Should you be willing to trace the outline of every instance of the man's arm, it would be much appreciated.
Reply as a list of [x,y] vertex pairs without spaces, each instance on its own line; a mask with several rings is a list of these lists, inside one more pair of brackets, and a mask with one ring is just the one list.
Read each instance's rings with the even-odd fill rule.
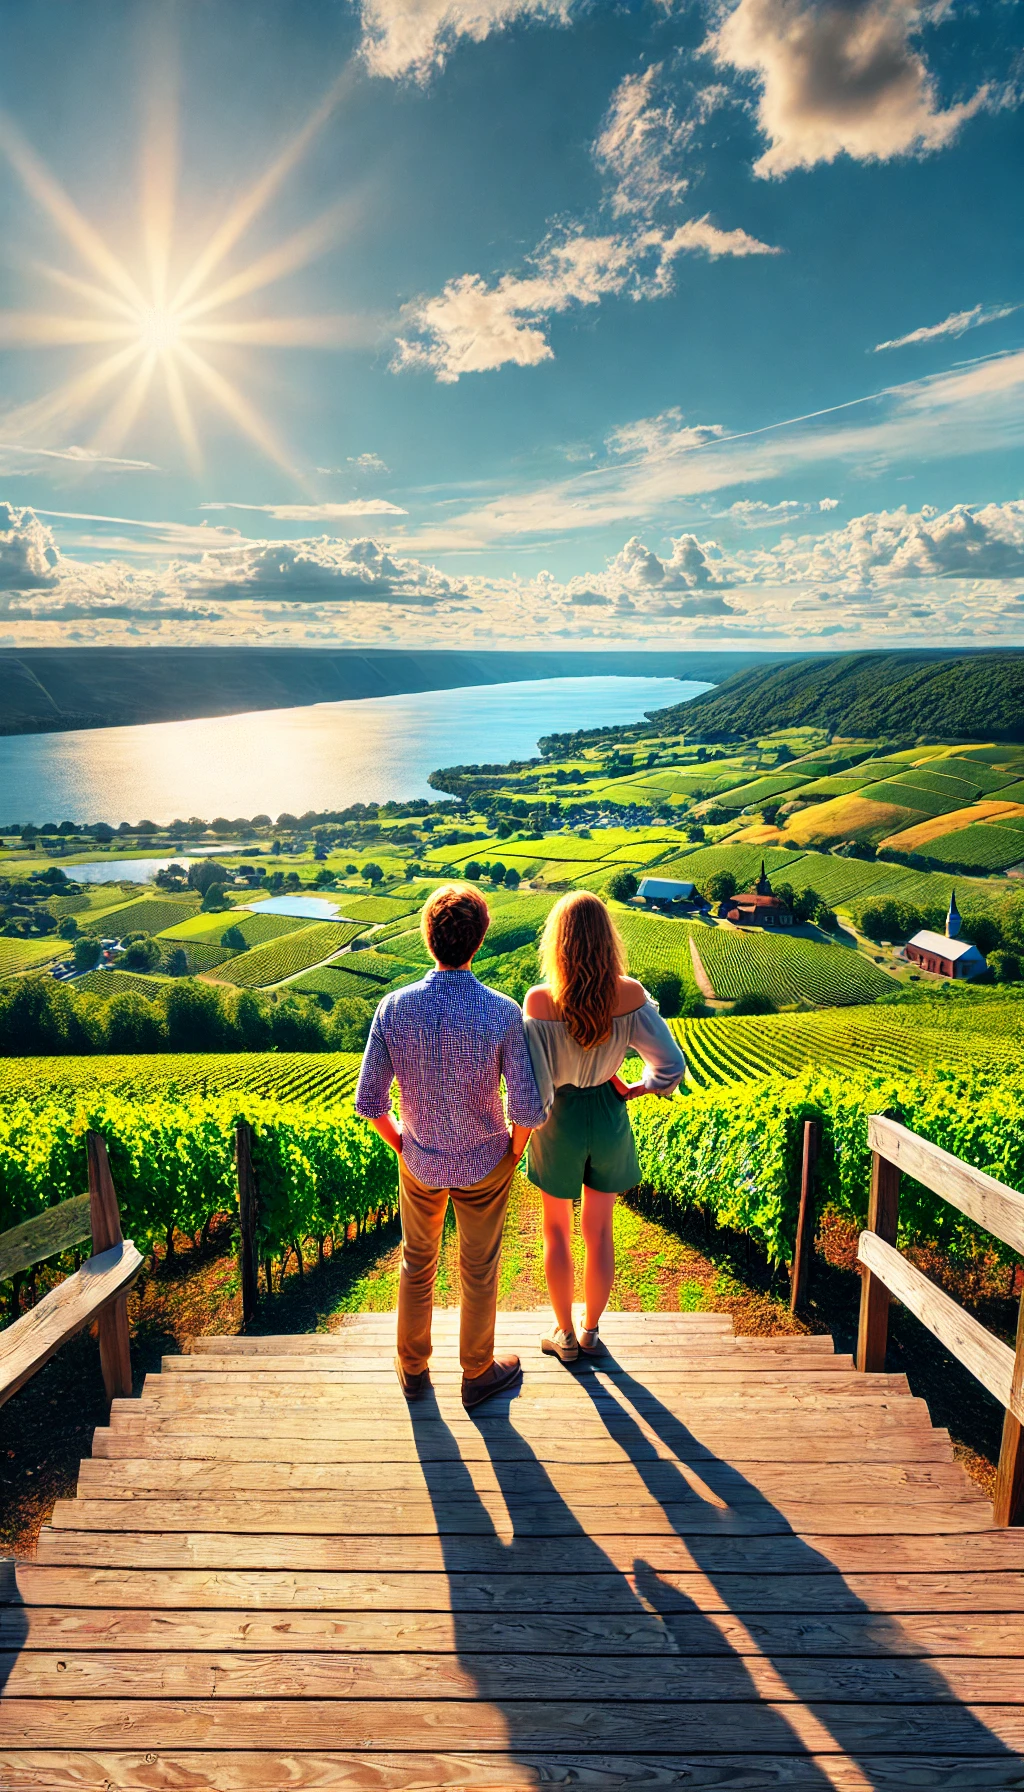
[[396,1125],[390,1112],[380,1117],[366,1116],[368,1122],[389,1147],[400,1157],[403,1153],[403,1135]]
[[362,1062],[354,1104],[355,1112],[370,1123],[387,1145],[400,1156],[402,1152],[402,1136],[392,1117],[390,1094],[395,1075],[393,1062],[384,1034],[379,1007],[374,1017]]
[[506,1081],[508,1113],[511,1129],[511,1151],[517,1161],[522,1157],[533,1129],[542,1124],[547,1117],[541,1099],[533,1069],[521,1016],[516,1012],[503,1042],[502,1055],[502,1070]]

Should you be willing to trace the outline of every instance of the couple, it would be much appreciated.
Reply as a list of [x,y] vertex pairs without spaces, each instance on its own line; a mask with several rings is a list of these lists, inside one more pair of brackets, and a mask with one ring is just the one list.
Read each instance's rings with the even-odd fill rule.
[[[460,1351],[463,1405],[469,1410],[515,1385],[522,1371],[518,1356],[493,1357],[497,1288],[503,1225],[512,1178],[528,1146],[526,1177],[543,1192],[545,1270],[556,1323],[541,1348],[567,1363],[602,1350],[597,1329],[615,1277],[612,1214],[615,1196],[637,1184],[640,1174],[626,1103],[643,1093],[673,1094],[685,1073],[684,1057],[642,984],[624,974],[624,948],[607,909],[597,896],[579,890],[562,898],[549,914],[540,947],[546,983],[529,991],[523,1007],[478,981],[470,968],[491,921],[485,898],[472,888],[449,884],[436,890],[422,910],[421,931],[435,967],[421,981],[386,996],[377,1010],[363,1060],[354,1107],[398,1155],[403,1244],[399,1288],[396,1371],[408,1400],[420,1398],[428,1388],[433,1290],[447,1205],[452,1199],[458,1228],[461,1289]],[[582,1194],[581,1229],[586,1248],[584,1324],[576,1334],[573,1323],[572,1202]],[[626,1085],[617,1074],[631,1051],[647,1066],[643,1081]],[[401,1124],[391,1116],[391,1087],[398,1080]],[[504,1077],[508,1122],[500,1097]]]

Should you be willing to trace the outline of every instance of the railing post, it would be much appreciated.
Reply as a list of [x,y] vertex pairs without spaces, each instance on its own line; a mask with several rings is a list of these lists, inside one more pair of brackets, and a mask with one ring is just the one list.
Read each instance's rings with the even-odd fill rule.
[[[98,1255],[123,1241],[117,1197],[112,1178],[105,1141],[99,1133],[90,1130],[86,1135],[92,1242],[93,1255]],[[132,1378],[126,1294],[120,1294],[98,1313],[97,1321],[100,1363],[108,1403],[119,1397],[129,1397],[132,1393]]]
[[240,1237],[240,1269],[243,1331],[247,1329],[257,1309],[259,1295],[258,1284],[258,1261],[256,1251],[256,1234],[258,1214],[258,1194],[252,1160],[252,1130],[248,1122],[240,1121],[236,1130],[235,1152],[238,1194]]
[[[1024,1525],[1024,1424],[1009,1408],[1005,1415],[993,1503],[993,1518],[997,1526]],[[1024,1403],[1024,1292],[1022,1294],[1018,1315],[1015,1359],[1012,1383],[1012,1397],[1019,1410]]]
[[[863,1271],[857,1350],[857,1369],[863,1372],[881,1372],[885,1367],[890,1296],[882,1281],[865,1267]],[[896,1247],[901,1173],[897,1167],[875,1151],[872,1155],[871,1189],[866,1230],[875,1232],[887,1243]]]
[[820,1140],[820,1122],[806,1119],[803,1129],[803,1141],[800,1200],[791,1277],[791,1313],[795,1314],[806,1304],[813,1242],[816,1222],[816,1207],[814,1195],[814,1175]]

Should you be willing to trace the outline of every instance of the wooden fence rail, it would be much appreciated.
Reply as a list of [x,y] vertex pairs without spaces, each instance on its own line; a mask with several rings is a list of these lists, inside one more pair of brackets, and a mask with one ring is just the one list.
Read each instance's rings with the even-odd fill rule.
[[1015,1350],[1000,1341],[909,1262],[896,1248],[901,1174],[906,1172],[1016,1251],[1024,1253],[1024,1196],[920,1137],[886,1114],[869,1118],[872,1176],[867,1229],[859,1235],[858,1258],[863,1268],[857,1362],[860,1371],[877,1372],[885,1367],[890,1296],[900,1299],[1006,1409],[994,1499],[995,1523],[1006,1526],[1024,1524],[1024,1295],[1020,1304]]

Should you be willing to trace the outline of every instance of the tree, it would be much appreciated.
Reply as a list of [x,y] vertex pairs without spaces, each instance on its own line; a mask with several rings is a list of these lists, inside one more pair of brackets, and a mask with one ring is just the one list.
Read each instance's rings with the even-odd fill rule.
[[97,964],[101,956],[102,949],[99,940],[92,936],[84,935],[75,940],[73,953],[75,970],[80,973],[92,970]]
[[67,915],[60,923],[58,930],[60,937],[69,940],[75,939],[79,931],[78,923],[74,915]]
[[475,860],[470,860],[464,868],[464,872],[467,879],[474,882],[479,881],[482,873],[482,866]]
[[1002,932],[996,921],[987,915],[964,917],[962,936],[971,941],[986,958],[998,949],[1002,943]]
[[670,971],[658,971],[650,977],[650,993],[658,1005],[663,1018],[667,1019],[677,1017],[681,1006],[682,990],[682,981],[677,973]]
[[514,867],[510,867],[506,870],[504,882],[507,888],[514,889],[518,889],[521,879],[519,871]]
[[638,890],[638,881],[634,874],[627,870],[619,870],[611,877],[606,887],[608,895],[615,900],[625,903],[635,896]]
[[171,951],[165,965],[166,973],[173,977],[187,976],[189,969],[187,955],[183,947],[178,946]]
[[1015,951],[998,949],[990,954],[988,960],[989,969],[998,984],[1014,984],[1021,980],[1021,960]]
[[245,938],[241,929],[237,924],[232,924],[221,937],[221,945],[235,951],[243,951],[247,948]]
[[110,1052],[153,1052],[161,1050],[166,1043],[166,1035],[161,1016],[154,1011],[153,1004],[138,991],[125,991],[113,997],[105,1006],[106,1049]]
[[174,1051],[203,1051],[227,1049],[232,1043],[233,1030],[226,1017],[220,992],[213,987],[202,985],[191,977],[167,985],[159,999],[165,1013],[169,1048]]
[[203,895],[202,906],[202,912],[218,912],[228,907],[224,883],[212,882],[206,889]]
[[188,886],[204,896],[207,890],[215,884],[223,885],[230,874],[226,868],[212,859],[205,859],[192,864],[188,871]]
[[145,935],[129,944],[120,961],[126,969],[138,972],[147,972],[155,970],[160,965],[161,953],[157,941]]
[[506,875],[506,868],[501,862],[496,862],[491,865],[489,874],[492,884],[499,886],[504,883]]
[[384,872],[380,865],[373,862],[367,862],[362,869],[361,875],[372,887],[376,887],[384,881]]
[[709,899],[713,902],[726,901],[736,893],[736,879],[732,872],[724,870],[713,874],[709,881],[707,892]]
[[777,820],[780,808],[780,804],[776,801],[766,803],[762,807],[760,813],[762,821],[767,825],[774,826]]
[[762,992],[752,991],[739,997],[735,1002],[732,1009],[733,1015],[764,1015],[777,1012],[777,1007],[774,1001],[767,995]]

